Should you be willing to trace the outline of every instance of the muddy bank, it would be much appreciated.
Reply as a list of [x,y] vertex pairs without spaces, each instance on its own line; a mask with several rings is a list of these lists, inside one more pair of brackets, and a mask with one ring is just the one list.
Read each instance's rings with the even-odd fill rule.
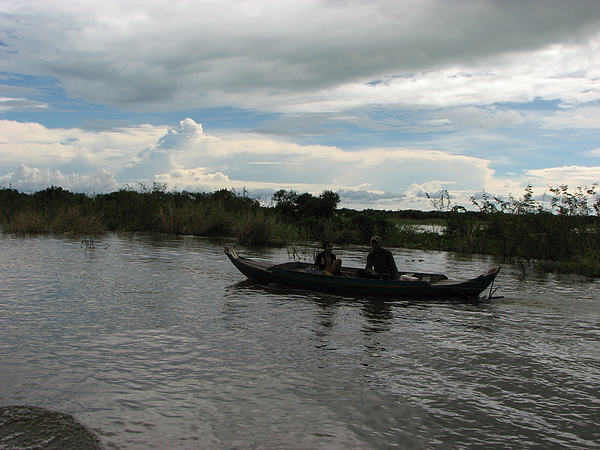
[[0,407],[0,449],[79,449],[104,449],[99,438],[90,430],[74,419],[71,415],[38,407],[17,405]]

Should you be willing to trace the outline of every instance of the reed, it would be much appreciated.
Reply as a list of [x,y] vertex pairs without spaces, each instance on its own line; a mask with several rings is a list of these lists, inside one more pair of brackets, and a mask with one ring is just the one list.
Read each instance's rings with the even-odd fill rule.
[[49,220],[48,222],[47,214],[34,211],[17,211],[4,225],[5,232],[19,234],[43,234],[50,233]]
[[71,207],[63,210],[53,211],[44,210],[40,211],[32,210],[26,210],[18,211],[5,225],[5,231],[10,233],[23,234],[43,234],[64,233],[83,234],[90,235],[101,234],[105,232],[106,228],[97,214],[83,212],[79,207]]
[[207,236],[229,234],[233,220],[229,211],[225,210],[220,205],[189,204],[178,206],[171,204],[167,204],[163,206],[160,206],[156,215],[156,231],[172,234],[183,234]]
[[263,213],[249,213],[242,216],[238,217],[232,225],[232,232],[235,237],[238,244],[244,245],[261,246],[273,244],[278,239],[275,232],[277,226],[274,218]]
[[[436,211],[387,211],[336,209],[339,198],[336,193],[326,192],[319,197],[282,190],[273,197],[271,206],[265,208],[242,192],[222,190],[213,193],[167,192],[165,186],[155,185],[140,192],[129,189],[92,196],[76,194],[54,187],[29,195],[10,189],[0,189],[0,223],[5,233],[71,233],[94,236],[108,230],[234,237],[240,245],[294,245],[299,242],[330,240],[337,243],[367,245],[371,235],[379,234],[388,246],[488,254],[516,260],[537,261],[548,270],[575,271],[589,275],[598,273],[600,254],[600,201],[594,188],[578,188],[572,195],[564,185],[550,190],[553,194],[549,208],[534,200],[532,189],[527,188],[523,197],[502,200],[487,194],[472,203],[477,210],[470,210],[458,205],[451,206],[449,202],[437,203]],[[436,232],[419,230],[418,224],[434,224]]]

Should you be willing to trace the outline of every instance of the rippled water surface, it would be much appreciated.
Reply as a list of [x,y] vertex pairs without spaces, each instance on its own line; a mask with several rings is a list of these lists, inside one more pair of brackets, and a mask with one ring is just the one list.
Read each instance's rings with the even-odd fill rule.
[[[486,447],[597,448],[600,437],[600,284],[571,277],[544,276],[488,258],[392,249],[401,269],[442,272],[466,278],[499,263],[503,267],[496,284],[503,298],[479,303],[386,301],[330,295],[283,287],[258,285],[248,281],[226,260],[221,243],[202,238],[135,235],[108,235],[93,241],[63,237],[0,237],[0,405],[26,404],[67,412],[96,432],[108,448],[445,448]],[[245,255],[282,262],[289,260],[286,249],[237,249]],[[346,264],[360,265],[366,255],[364,248],[336,248]],[[298,249],[301,257],[309,255],[312,249]]]

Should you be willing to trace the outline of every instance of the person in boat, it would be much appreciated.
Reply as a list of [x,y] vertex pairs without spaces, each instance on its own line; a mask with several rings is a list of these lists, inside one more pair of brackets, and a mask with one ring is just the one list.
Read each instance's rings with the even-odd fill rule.
[[323,251],[320,252],[316,257],[314,266],[323,271],[323,275],[340,275],[342,260],[336,258],[335,254],[332,253],[333,247],[333,243],[330,241],[324,241],[322,245]]
[[392,253],[388,250],[382,247],[382,241],[380,237],[376,235],[371,237],[370,243],[372,250],[368,255],[365,269],[368,277],[372,278],[397,280],[399,276],[398,270]]

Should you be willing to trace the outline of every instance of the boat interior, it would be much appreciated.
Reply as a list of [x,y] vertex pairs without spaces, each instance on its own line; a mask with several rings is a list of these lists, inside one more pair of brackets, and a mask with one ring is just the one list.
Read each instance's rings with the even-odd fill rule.
[[[443,281],[447,282],[450,281],[446,275],[440,274],[418,273],[408,272],[399,272],[401,279],[404,275],[404,281],[418,281],[427,282],[431,284]],[[289,262],[276,265],[279,268],[296,272],[306,273],[307,269],[311,268],[311,264],[295,261],[293,262]],[[356,277],[356,274],[359,268],[346,267],[342,267],[341,272],[341,276],[352,277]],[[456,281],[452,281],[452,283],[456,283]]]

